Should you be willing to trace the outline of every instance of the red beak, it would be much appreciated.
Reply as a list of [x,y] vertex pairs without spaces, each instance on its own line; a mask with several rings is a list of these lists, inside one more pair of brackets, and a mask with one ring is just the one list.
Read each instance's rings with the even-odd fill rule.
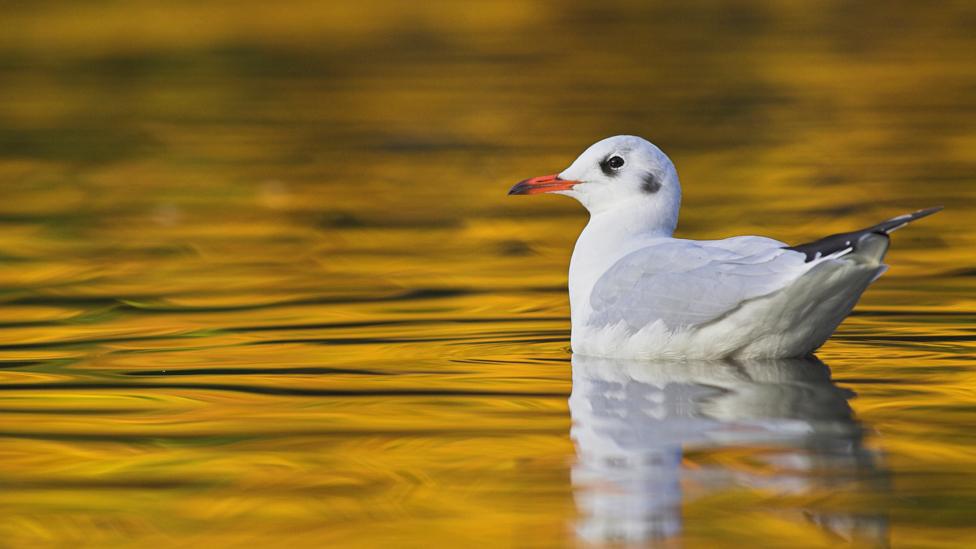
[[580,181],[559,179],[558,174],[551,174],[532,178],[521,181],[511,188],[508,193],[510,195],[528,195],[568,190],[572,189]]

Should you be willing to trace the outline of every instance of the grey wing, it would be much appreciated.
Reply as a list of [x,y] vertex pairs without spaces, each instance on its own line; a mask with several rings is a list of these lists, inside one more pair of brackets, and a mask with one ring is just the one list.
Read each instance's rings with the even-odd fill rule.
[[788,285],[812,265],[804,263],[803,255],[784,250],[775,245],[758,252],[753,246],[751,255],[741,255],[725,247],[687,241],[669,241],[632,252],[613,265],[596,283],[590,297],[592,312],[588,323],[598,325],[612,325],[623,321],[634,331],[660,320],[671,329],[705,324],[732,311],[748,300],[772,293]]

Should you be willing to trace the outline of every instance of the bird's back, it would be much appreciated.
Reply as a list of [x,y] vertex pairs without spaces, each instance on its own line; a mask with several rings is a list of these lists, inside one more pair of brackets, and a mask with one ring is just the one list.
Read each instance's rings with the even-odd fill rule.
[[809,262],[804,254],[786,248],[778,241],[760,237],[740,237],[717,241],[661,240],[623,256],[598,279],[589,296],[590,314],[581,322],[574,318],[573,351],[591,355],[639,358],[664,357],[697,357],[701,358],[795,356],[809,354],[820,346],[849,312],[863,291],[885,268],[876,249],[867,257],[850,253],[824,256]]
[[742,237],[719,241],[696,241],[676,239],[664,239],[626,255],[600,277],[590,295],[591,314],[586,323],[597,326],[624,323],[634,331],[659,321],[672,330],[688,329],[712,322],[734,310],[746,301],[781,290],[810,268],[800,254],[783,249],[781,243],[758,237]]

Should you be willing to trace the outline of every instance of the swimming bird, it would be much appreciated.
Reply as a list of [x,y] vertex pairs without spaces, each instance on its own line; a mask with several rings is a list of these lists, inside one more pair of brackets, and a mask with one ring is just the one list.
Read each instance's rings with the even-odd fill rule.
[[624,358],[778,358],[810,355],[821,346],[850,312],[865,289],[888,268],[882,262],[889,245],[889,234],[909,223],[943,209],[939,206],[896,217],[873,226],[794,246],[762,236],[740,236],[718,240],[694,240],[674,238],[682,192],[674,163],[657,146],[637,136],[613,136],[591,145],[563,172],[523,180],[511,188],[509,195],[552,193],[573,197],[589,211],[590,218],[575,245],[569,268],[569,293],[572,325],[571,346],[575,354]]

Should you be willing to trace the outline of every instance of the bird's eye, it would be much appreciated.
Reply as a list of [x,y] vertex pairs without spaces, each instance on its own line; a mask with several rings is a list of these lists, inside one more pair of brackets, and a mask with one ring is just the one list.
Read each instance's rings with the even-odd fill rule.
[[607,164],[611,169],[616,170],[620,169],[624,164],[624,159],[619,156],[613,156],[607,160]]

